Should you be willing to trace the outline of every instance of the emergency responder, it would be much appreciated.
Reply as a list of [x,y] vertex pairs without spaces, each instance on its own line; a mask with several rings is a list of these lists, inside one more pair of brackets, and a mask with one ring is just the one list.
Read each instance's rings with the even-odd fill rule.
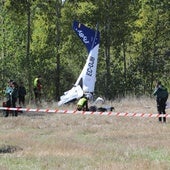
[[88,107],[88,99],[89,99],[87,95],[83,95],[79,100],[77,104],[77,110],[80,111],[88,111],[89,110]]
[[159,116],[158,120],[160,121],[158,122],[162,122],[162,120],[165,124],[166,120],[166,115],[165,117],[166,113],[165,111],[166,107],[166,103],[168,98],[168,93],[167,88],[166,88],[162,85],[160,81],[158,81],[156,87],[155,86],[155,90],[153,94],[155,97],[156,95],[157,108]]
[[[5,91],[5,95],[7,99],[5,103],[4,101],[5,104],[4,107],[11,107],[12,105],[12,94],[13,90],[12,83],[13,85],[13,80],[9,80],[8,82],[8,86],[7,86]],[[9,110],[5,110],[4,112],[4,116],[7,117],[9,116]]]
[[34,82],[34,91],[35,99],[35,103],[38,104],[38,100],[41,104],[41,92],[42,86],[41,81],[41,77],[39,74],[39,76],[35,78],[33,84]]

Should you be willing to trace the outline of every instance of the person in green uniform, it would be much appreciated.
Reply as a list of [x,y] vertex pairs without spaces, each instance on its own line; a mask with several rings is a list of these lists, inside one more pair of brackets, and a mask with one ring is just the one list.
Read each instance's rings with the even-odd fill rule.
[[79,100],[77,104],[77,110],[80,111],[88,111],[89,110],[88,107],[88,97],[85,95],[83,95]]

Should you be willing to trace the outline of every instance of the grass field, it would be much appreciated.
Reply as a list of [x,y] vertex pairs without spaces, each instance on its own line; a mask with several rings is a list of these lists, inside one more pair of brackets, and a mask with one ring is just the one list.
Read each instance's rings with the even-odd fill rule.
[[[170,170],[170,118],[168,118],[166,124],[160,123],[158,122],[157,118],[122,117],[99,115],[64,114],[50,113],[34,113],[24,113],[16,117],[7,117],[9,118],[0,117],[0,170],[126,170]],[[155,99],[145,98],[138,99],[134,98],[127,98],[120,100],[116,100],[112,102],[106,102],[107,105],[111,105],[115,107],[115,112],[157,113]],[[44,102],[42,108],[46,108],[57,109],[57,104]],[[68,107],[64,107],[61,109],[75,109],[75,105],[70,105]],[[27,106],[29,107],[36,108],[32,105]],[[167,113],[170,113],[170,109],[167,109]]]

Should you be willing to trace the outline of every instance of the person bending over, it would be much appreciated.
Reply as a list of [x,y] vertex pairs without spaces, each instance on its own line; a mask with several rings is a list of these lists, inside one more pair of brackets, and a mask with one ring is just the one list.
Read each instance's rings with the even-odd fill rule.
[[88,111],[89,110],[88,107],[88,97],[84,95],[79,99],[79,100],[77,104],[77,110],[80,111]]

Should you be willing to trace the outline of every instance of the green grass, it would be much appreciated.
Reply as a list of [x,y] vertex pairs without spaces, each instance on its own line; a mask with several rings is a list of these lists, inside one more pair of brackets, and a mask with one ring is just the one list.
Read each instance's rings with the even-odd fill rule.
[[[119,117],[112,116],[90,115],[52,114],[41,113],[37,115],[34,113],[26,113],[14,118],[10,117],[6,118],[0,116],[0,150],[6,147],[12,147],[17,148],[10,153],[0,153],[0,170],[81,170],[133,170],[170,170],[170,122],[169,117],[166,124],[160,124],[156,118]],[[134,103],[135,99],[130,100],[125,100],[113,103],[117,112],[125,111],[130,112],[137,111],[147,113],[156,113],[155,104],[153,100],[145,99],[138,101],[139,105]],[[151,103],[149,107],[145,107],[147,100],[147,104]],[[55,106],[49,106],[50,108]]]

